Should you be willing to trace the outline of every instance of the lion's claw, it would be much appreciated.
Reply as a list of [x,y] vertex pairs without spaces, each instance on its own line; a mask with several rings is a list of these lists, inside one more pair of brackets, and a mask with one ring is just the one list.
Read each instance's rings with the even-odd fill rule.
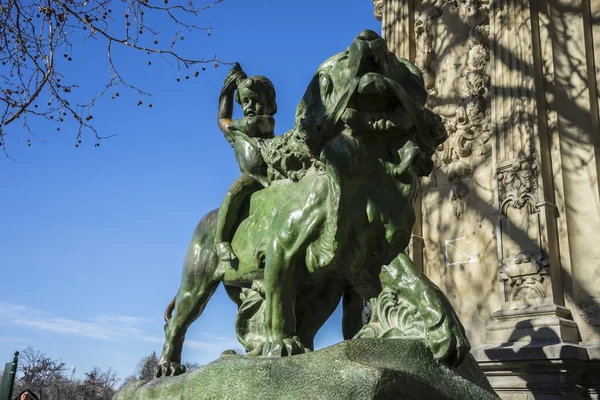
[[266,357],[276,357],[289,356],[297,354],[301,354],[306,351],[304,345],[300,341],[300,340],[296,335],[292,338],[276,339],[268,339],[263,346],[263,350],[262,355]]
[[186,372],[186,367],[176,362],[161,362],[155,369],[155,378],[180,375]]

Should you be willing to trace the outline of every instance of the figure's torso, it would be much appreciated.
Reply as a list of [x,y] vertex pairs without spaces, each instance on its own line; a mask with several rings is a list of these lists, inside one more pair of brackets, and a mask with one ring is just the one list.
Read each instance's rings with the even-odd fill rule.
[[273,137],[274,121],[273,117],[269,116],[248,116],[231,122],[230,128],[235,138],[234,150],[236,159],[240,167],[240,171],[244,174],[249,175],[256,179],[264,185],[266,185],[267,166],[261,152],[264,141]]

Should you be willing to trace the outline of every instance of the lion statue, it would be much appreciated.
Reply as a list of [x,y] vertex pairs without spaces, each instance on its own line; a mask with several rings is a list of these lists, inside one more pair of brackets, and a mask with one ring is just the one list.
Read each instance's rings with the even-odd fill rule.
[[449,365],[459,364],[470,349],[464,330],[446,297],[414,264],[404,252],[409,242],[415,218],[413,203],[418,187],[418,178],[432,172],[431,156],[446,137],[441,119],[424,107],[427,96],[420,71],[407,60],[397,58],[378,34],[368,30],[360,33],[346,50],[328,59],[319,67],[297,109],[294,127],[283,135],[263,140],[252,148],[265,160],[267,180],[251,193],[237,218],[230,244],[236,259],[224,260],[215,253],[215,237],[219,210],[212,211],[201,220],[194,233],[185,260],[180,289],[165,313],[165,341],[156,377],[182,374],[181,355],[187,329],[201,314],[221,281],[229,296],[239,307],[235,331],[250,356],[289,356],[313,350],[313,338],[343,298],[342,330],[345,339],[356,337],[398,337],[416,331],[408,325],[384,326],[380,320],[365,325],[361,315],[365,300],[401,302],[430,348],[436,359]]

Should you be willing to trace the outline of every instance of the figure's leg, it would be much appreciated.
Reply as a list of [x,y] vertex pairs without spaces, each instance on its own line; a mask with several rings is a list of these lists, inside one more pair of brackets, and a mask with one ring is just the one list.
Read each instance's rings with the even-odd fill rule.
[[201,315],[206,305],[220,283],[221,278],[216,272],[219,261],[214,251],[213,239],[206,242],[196,231],[185,260],[181,284],[175,300],[174,312],[165,324],[165,342],[158,366],[155,372],[156,377],[175,375],[185,372],[185,368],[181,364],[181,355],[186,333],[191,323]]
[[263,356],[281,356],[297,354],[304,352],[304,348],[296,334],[295,303],[296,299],[299,270],[292,262],[290,255],[296,253],[292,251],[286,252],[277,239],[273,241],[266,251],[264,280],[265,284],[266,304],[265,326],[267,334],[267,339],[263,349]]
[[233,235],[233,230],[240,217],[241,210],[245,200],[253,193],[263,187],[254,178],[244,174],[234,182],[225,197],[219,209],[215,240],[217,253],[220,259],[224,261],[230,261],[238,258],[231,246],[230,242]]

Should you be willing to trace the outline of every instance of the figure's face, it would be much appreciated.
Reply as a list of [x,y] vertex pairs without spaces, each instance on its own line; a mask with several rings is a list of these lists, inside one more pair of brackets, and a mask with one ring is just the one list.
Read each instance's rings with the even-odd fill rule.
[[20,400],[29,400],[33,398],[29,395],[29,392],[26,392],[21,395]]
[[265,111],[264,102],[263,96],[262,96],[250,89],[243,86],[239,88],[239,95],[241,107],[242,107],[244,116],[263,115]]

